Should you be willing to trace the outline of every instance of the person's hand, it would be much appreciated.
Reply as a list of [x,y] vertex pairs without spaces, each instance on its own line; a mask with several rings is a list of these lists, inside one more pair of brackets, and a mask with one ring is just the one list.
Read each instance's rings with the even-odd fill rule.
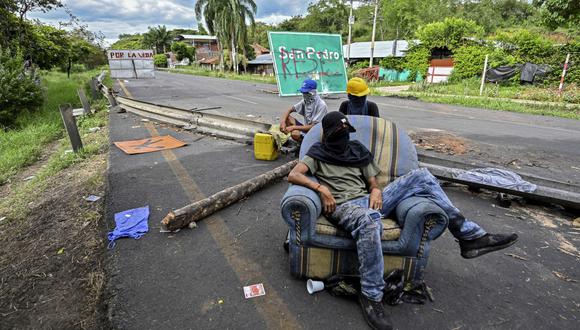
[[286,129],[287,127],[285,122],[281,122],[280,125],[280,131],[286,133]]
[[286,128],[285,126],[285,131],[283,132],[287,133],[291,133],[294,130],[296,130],[296,126],[287,126]]
[[322,200],[323,208],[323,213],[329,215],[333,213],[335,211],[336,207],[336,201],[329,189],[326,186],[320,185],[317,190],[320,194]]
[[382,206],[382,193],[380,189],[378,188],[373,188],[370,193],[369,203],[369,207],[374,210],[381,210]]

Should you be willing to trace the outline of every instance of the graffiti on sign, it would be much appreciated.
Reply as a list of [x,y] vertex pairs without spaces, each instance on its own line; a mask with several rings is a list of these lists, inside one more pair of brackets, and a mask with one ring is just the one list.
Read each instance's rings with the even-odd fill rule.
[[132,78],[155,78],[154,69],[154,65],[153,58],[154,54],[152,50],[109,50],[107,53],[108,60],[112,78],[121,78],[125,79]]
[[346,72],[342,50],[341,35],[286,32],[269,32],[270,43],[279,91],[282,96],[299,94],[298,90],[304,79],[315,79],[318,83],[318,91],[324,93],[343,93],[346,89]]

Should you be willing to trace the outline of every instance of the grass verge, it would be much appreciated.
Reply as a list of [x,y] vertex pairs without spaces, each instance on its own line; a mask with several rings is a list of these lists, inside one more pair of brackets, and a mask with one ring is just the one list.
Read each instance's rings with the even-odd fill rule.
[[99,101],[92,106],[98,110],[96,114],[81,118],[77,121],[84,146],[80,153],[69,152],[70,144],[67,136],[57,140],[57,150],[46,160],[32,166],[38,169],[31,180],[13,182],[1,188],[9,187],[9,193],[0,201],[0,264],[4,285],[0,286],[0,319],[9,328],[22,329],[26,328],[93,329],[108,328],[104,310],[104,290],[107,279],[105,264],[105,245],[104,198],[92,203],[83,198],[90,195],[104,196],[108,146],[107,114],[104,101]]
[[241,73],[243,74],[237,74],[230,72],[221,72],[218,70],[208,70],[196,67],[190,67],[183,67],[172,69],[164,69],[163,71],[169,72],[211,77],[218,78],[222,78],[226,79],[248,81],[262,83],[272,84],[276,84],[276,78],[273,76],[263,76],[255,74]]
[[73,74],[69,80],[63,72],[46,72],[43,76],[43,85],[46,97],[43,106],[37,111],[23,114],[17,118],[16,123],[17,128],[9,131],[0,131],[0,185],[4,183],[22,168],[36,161],[44,148],[47,144],[63,136],[64,129],[60,115],[59,104],[69,103],[75,107],[80,107],[80,102],[76,90],[85,87],[91,76],[96,75],[97,70],[78,74]]
[[[580,104],[580,87],[575,84],[567,84],[561,97],[558,93],[558,84],[553,84],[521,85],[518,83],[511,83],[497,84],[485,83],[482,96],[490,98],[504,98],[546,102],[569,103]],[[424,83],[414,84],[410,90],[415,92],[419,92],[443,95],[454,95],[479,96],[481,80],[478,78],[470,78],[458,82],[450,83],[442,83],[432,84]]]

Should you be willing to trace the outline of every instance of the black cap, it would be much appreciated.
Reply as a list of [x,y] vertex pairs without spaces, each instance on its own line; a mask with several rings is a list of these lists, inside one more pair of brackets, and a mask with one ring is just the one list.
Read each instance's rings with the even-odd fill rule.
[[345,116],[340,112],[336,111],[332,111],[323,117],[322,121],[323,135],[327,135],[331,134],[337,130],[342,127],[343,124],[347,125],[349,132],[356,132],[356,130],[349,122],[346,116]]

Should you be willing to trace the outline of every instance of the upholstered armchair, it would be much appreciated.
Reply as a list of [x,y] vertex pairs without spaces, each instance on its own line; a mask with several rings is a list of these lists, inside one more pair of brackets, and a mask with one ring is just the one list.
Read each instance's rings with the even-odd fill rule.
[[[289,226],[289,249],[290,273],[297,278],[326,279],[334,275],[357,275],[359,267],[355,243],[348,233],[335,226],[321,214],[322,205],[318,193],[302,186],[290,185],[281,202],[282,217]],[[422,281],[429,255],[430,242],[440,236],[447,227],[448,219],[443,210],[430,200],[422,197],[411,197],[401,202],[387,219],[383,219],[382,248],[384,257],[385,275],[396,269],[403,269],[406,283],[417,283]],[[407,134],[393,123],[380,118],[364,116],[348,116],[350,122],[356,129],[356,133],[351,133],[351,138],[360,141],[370,150],[382,170],[377,178],[382,189],[398,177],[418,167],[418,162],[415,147]],[[300,158],[303,158],[310,147],[321,139],[322,128],[318,123],[305,137],[301,147]]]

